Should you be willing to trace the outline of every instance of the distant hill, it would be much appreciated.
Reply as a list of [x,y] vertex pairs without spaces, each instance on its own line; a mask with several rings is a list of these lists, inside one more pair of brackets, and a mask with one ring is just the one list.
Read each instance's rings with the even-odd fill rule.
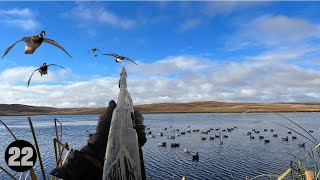
[[[205,102],[178,103],[169,103],[147,104],[134,106],[139,110],[144,113],[197,113],[220,112],[225,112],[232,113],[239,112],[239,113],[248,111],[253,112],[320,112],[320,103],[234,103],[220,102],[209,101]],[[0,116],[11,115],[38,115],[61,114],[99,114],[103,113],[106,107],[96,108],[58,108],[39,106],[32,106],[17,104],[0,104]]]

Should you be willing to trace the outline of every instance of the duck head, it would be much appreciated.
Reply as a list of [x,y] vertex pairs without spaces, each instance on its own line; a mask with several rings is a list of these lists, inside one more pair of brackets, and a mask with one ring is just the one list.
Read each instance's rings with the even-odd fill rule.
[[39,37],[44,37],[45,35],[45,31],[42,31],[39,35]]

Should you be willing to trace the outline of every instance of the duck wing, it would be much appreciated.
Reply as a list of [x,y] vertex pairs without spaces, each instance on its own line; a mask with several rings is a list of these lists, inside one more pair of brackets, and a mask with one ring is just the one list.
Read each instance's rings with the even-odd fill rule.
[[25,37],[21,38],[21,39],[17,41],[6,49],[5,53],[3,54],[2,58],[2,60],[5,56],[15,45],[16,44],[19,42],[23,41],[26,42],[30,40],[32,38],[30,37]]
[[28,88],[32,77],[34,73],[34,72],[39,71],[39,67],[38,69],[34,70],[30,77],[29,76],[28,84],[27,88]]
[[46,66],[57,66],[66,70],[67,71],[68,71],[65,67],[58,65],[54,64],[50,64]]
[[138,64],[133,60],[129,58],[125,57],[124,56],[124,60],[128,60],[128,61],[132,62],[138,66]]
[[118,55],[113,53],[108,53],[110,54],[102,54],[104,55],[113,56],[117,58],[122,57]]
[[43,38],[43,42],[46,42],[51,44],[59,48],[65,52],[65,53],[69,55],[70,58],[72,58],[70,54],[59,44],[55,41],[51,39],[45,38]]

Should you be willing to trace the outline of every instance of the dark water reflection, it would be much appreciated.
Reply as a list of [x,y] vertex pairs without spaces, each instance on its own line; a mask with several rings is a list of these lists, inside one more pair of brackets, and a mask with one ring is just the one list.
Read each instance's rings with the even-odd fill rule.
[[[148,137],[148,141],[143,147],[146,171],[147,175],[155,179],[180,179],[180,174],[192,179],[232,179],[231,171],[235,179],[245,179],[246,175],[252,177],[261,174],[280,174],[288,168],[291,157],[288,153],[290,152],[301,157],[306,156],[311,144],[307,140],[293,132],[291,135],[287,134],[288,130],[280,126],[269,123],[252,123],[258,121],[276,122],[297,129],[293,124],[272,113],[252,113],[244,115],[235,113],[233,114],[223,113],[210,113],[206,114],[145,114],[145,125],[157,136],[154,138]],[[33,123],[36,133],[47,176],[55,164],[52,139],[55,137],[53,119],[58,118],[63,124],[63,140],[68,142],[71,147],[75,149],[79,149],[86,143],[87,135],[87,131],[94,132],[98,117],[98,115],[61,115],[57,116],[32,116]],[[319,117],[320,113],[283,113],[285,116],[290,118],[305,128],[314,130],[313,136],[320,138],[320,124]],[[27,117],[0,117],[13,131],[19,139],[27,140],[33,143]],[[12,142],[12,138],[2,125],[0,128],[0,166],[7,167],[4,160],[4,152],[6,147]],[[224,142],[221,146],[218,139],[210,140],[209,137],[220,133],[222,129],[238,126],[231,132],[222,132],[222,134],[227,134],[229,138],[224,138]],[[193,162],[191,155],[186,154],[182,151],[186,146],[194,152],[198,151],[200,157],[199,162]],[[168,145],[173,142],[181,143],[179,148],[163,147],[159,147],[158,142],[166,141]],[[243,134],[253,129],[259,130],[260,134],[253,134],[256,139],[251,139]],[[174,139],[169,139],[168,136],[172,136],[180,132],[186,132],[186,134],[178,136]],[[258,135],[263,135],[265,139],[269,139],[270,143],[265,144],[263,140],[258,139]],[[211,128],[220,128],[219,131],[212,130],[207,134],[200,133]],[[35,168],[39,177],[41,176],[39,164],[37,162]],[[2,172],[0,172],[0,179],[10,179]],[[200,132],[195,132],[187,133],[186,130],[200,129]],[[298,144],[306,142],[306,148],[298,147]],[[289,136],[289,142],[282,141],[281,138]],[[274,132],[264,132],[263,129],[274,129]],[[290,136],[298,136],[297,140],[292,140]],[[272,137],[273,133],[278,133],[278,138]],[[161,137],[156,134],[161,132],[165,135]],[[206,137],[206,140],[201,140],[201,137]],[[177,129],[181,130],[178,132],[172,132]],[[164,126],[169,129],[163,130]]]

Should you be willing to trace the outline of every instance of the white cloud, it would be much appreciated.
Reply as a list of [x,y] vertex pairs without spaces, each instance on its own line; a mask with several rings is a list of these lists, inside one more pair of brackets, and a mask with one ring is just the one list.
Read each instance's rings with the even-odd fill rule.
[[[89,27],[93,25],[100,24],[111,25],[109,26],[118,27],[124,29],[128,29],[133,28],[136,24],[137,22],[133,20],[123,17],[118,16],[118,15],[111,11],[99,6],[91,6],[90,4],[86,3],[78,2],[74,8],[70,10],[70,12],[65,13],[64,16],[68,18],[74,18],[80,21],[81,26]],[[86,24],[83,23],[85,22]]]
[[32,12],[29,8],[21,8],[23,9],[16,8],[12,8],[14,9],[10,9],[4,10],[5,9],[0,9],[0,22],[4,24],[9,26],[13,26],[21,28],[25,30],[32,30],[36,29],[39,25],[39,23]]
[[248,23],[243,24],[239,25],[239,31],[233,36],[229,42],[228,46],[236,49],[233,44],[239,48],[245,47],[249,45],[259,46],[261,45],[270,47],[271,46],[277,47],[278,46],[290,46],[294,44],[300,44],[306,42],[306,41],[320,38],[320,25],[300,18],[294,18],[281,15],[265,15],[256,18]]
[[[282,101],[309,102],[320,102],[320,73],[315,70],[310,70],[294,65],[286,64],[286,62],[272,63],[265,61],[255,61],[233,62],[225,64],[219,64],[218,68],[212,66],[218,65],[214,60],[206,59],[211,66],[206,67],[206,63],[202,64],[202,57],[192,56],[189,57],[185,56],[171,56],[164,59],[149,64],[145,64],[141,71],[134,69],[135,65],[131,65],[127,67],[128,77],[128,89],[133,99],[134,104],[170,102],[213,101],[246,102],[278,102]],[[117,100],[119,91],[118,84],[119,77],[111,77],[95,78],[88,81],[70,81],[61,85],[51,85],[44,80],[58,82],[64,79],[64,75],[58,74],[64,71],[49,71],[49,75],[38,79],[39,83],[34,83],[28,88],[24,85],[17,85],[20,81],[24,82],[29,74],[34,67],[16,67],[18,68],[8,69],[0,73],[0,80],[2,84],[0,88],[0,102],[10,104],[15,103],[32,105],[62,107],[101,107],[106,106],[111,99]],[[171,74],[174,76],[167,76]]]
[[201,19],[199,18],[191,18],[193,19],[188,19],[180,25],[179,29],[182,31],[185,31],[193,29],[197,27],[201,24]]

